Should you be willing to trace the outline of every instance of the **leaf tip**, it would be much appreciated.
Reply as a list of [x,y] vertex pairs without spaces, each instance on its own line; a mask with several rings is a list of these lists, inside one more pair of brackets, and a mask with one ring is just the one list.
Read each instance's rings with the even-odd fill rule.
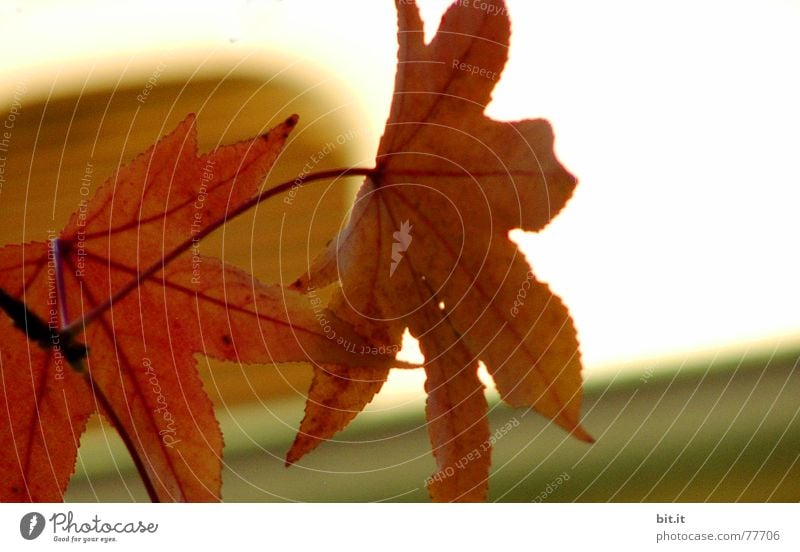
[[292,114],[290,117],[285,120],[284,124],[290,128],[294,128],[299,120],[299,115],[297,114]]
[[190,129],[190,130],[194,130],[196,126],[197,114],[193,112],[189,112],[183,120],[179,123],[177,128],[186,127]]
[[268,140],[271,135],[275,132],[279,132],[282,140],[286,140],[299,121],[299,115],[293,114],[280,124],[269,132],[262,135],[262,139]]
[[590,435],[581,425],[577,425],[571,432],[574,437],[588,444],[593,444],[596,442],[595,438]]
[[302,430],[296,437],[294,442],[286,455],[284,463],[285,468],[291,467],[304,456],[318,445],[320,441],[316,440],[302,439]]

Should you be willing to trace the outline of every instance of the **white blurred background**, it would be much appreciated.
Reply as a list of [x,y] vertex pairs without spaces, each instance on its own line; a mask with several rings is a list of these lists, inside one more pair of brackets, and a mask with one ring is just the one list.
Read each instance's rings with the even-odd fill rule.
[[[559,158],[581,180],[574,199],[550,227],[538,235],[517,234],[537,273],[565,299],[578,325],[587,371],[652,358],[755,348],[792,347],[800,343],[800,264],[797,253],[800,195],[800,73],[796,59],[800,50],[800,3],[790,1],[610,2],[510,0],[513,27],[510,61],[487,112],[500,120],[545,117],[554,124]],[[150,72],[153,60],[168,56],[173,65],[190,58],[195,67],[256,64],[264,57],[284,66],[305,65],[322,79],[335,79],[352,105],[363,112],[372,133],[360,153],[367,164],[388,112],[396,52],[394,10],[391,1],[315,1],[271,0],[200,2],[43,1],[2,3],[0,32],[4,38],[0,75],[4,95],[11,95],[15,82],[46,82],[53,89],[78,89],[111,79]],[[420,1],[431,36],[448,1]]]

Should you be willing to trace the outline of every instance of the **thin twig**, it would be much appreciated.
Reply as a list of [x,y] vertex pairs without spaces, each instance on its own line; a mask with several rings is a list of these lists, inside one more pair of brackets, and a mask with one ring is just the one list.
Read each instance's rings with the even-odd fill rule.
[[69,324],[62,330],[61,334],[76,335],[82,331],[86,326],[112,307],[113,303],[121,300],[140,286],[142,281],[163,269],[173,260],[188,250],[199,241],[235,218],[241,215],[260,203],[270,198],[294,188],[302,186],[310,182],[348,176],[368,176],[374,174],[375,169],[358,168],[322,171],[281,183],[258,194],[225,215],[196,234],[187,239],[170,252],[133,278],[130,282],[117,291],[107,300],[94,308],[82,317]]
[[84,369],[82,373],[84,377],[91,389],[94,396],[101,406],[101,410],[109,419],[117,431],[124,443],[133,461],[150,499],[154,503],[161,502],[156,491],[152,480],[145,466],[142,458],[139,454],[129,434],[125,429],[110,402],[103,392],[101,388],[92,377],[90,369]]

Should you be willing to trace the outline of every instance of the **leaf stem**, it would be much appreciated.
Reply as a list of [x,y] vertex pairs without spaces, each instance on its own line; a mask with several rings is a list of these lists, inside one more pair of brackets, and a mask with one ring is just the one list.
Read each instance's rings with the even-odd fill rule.
[[129,434],[120,420],[110,402],[99,385],[97,385],[91,374],[91,368],[82,371],[84,377],[91,389],[95,398],[101,407],[100,411],[105,415],[116,429],[124,443],[133,461],[139,475],[144,485],[151,502],[155,503],[160,502],[159,497],[152,480],[145,466],[142,458],[139,454]]
[[58,305],[60,317],[60,322],[59,326],[62,330],[69,324],[68,315],[68,309],[66,299],[66,291],[62,263],[63,256],[62,243],[59,238],[52,238],[48,245],[51,249],[53,256],[55,274],[56,294],[56,298]]
[[263,191],[227,213],[222,217],[178,245],[173,250],[141,272],[101,304],[95,307],[83,316],[64,327],[61,333],[68,335],[76,335],[84,330],[86,326],[112,307],[113,303],[121,300],[140,286],[142,281],[163,269],[172,261],[183,253],[187,251],[196,243],[233,219],[241,215],[262,202],[275,196],[295,188],[303,186],[310,182],[352,176],[369,176],[375,173],[375,168],[349,168],[322,171],[308,174],[279,184]]

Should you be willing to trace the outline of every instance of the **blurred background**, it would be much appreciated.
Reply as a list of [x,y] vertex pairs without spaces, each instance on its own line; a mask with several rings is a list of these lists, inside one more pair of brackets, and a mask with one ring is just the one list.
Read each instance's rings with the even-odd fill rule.
[[[580,334],[586,379],[585,425],[598,441],[591,446],[576,442],[532,413],[505,407],[492,394],[492,427],[516,420],[521,424],[496,444],[490,498],[517,501],[800,501],[800,377],[799,218],[800,76],[796,68],[800,42],[800,4],[791,1],[695,2],[545,2],[510,0],[513,33],[509,63],[486,112],[501,120],[542,117],[553,123],[559,159],[581,180],[572,202],[549,227],[537,235],[513,233],[535,270],[569,305]],[[0,244],[42,239],[50,228],[61,228],[76,207],[86,166],[93,166],[94,186],[193,112],[197,113],[201,151],[261,133],[294,112],[302,119],[268,183],[291,179],[305,168],[371,167],[391,98],[396,46],[393,2],[268,0],[203,2],[40,1],[0,3],[0,29],[6,46],[0,54],[0,119],[3,123]],[[225,500],[426,500],[423,480],[434,471],[424,424],[423,373],[398,370],[379,398],[336,441],[324,445],[291,469],[283,468],[283,457],[299,424],[310,371],[299,365],[276,367],[213,364],[199,358],[200,371],[218,409],[226,440]],[[213,236],[207,247],[266,281],[291,281],[345,220],[357,181],[305,188],[289,211],[282,202],[267,203]],[[68,490],[68,500],[146,500],[126,452],[113,430],[96,420],[83,439],[77,474]],[[419,1],[430,38],[448,1]]]

